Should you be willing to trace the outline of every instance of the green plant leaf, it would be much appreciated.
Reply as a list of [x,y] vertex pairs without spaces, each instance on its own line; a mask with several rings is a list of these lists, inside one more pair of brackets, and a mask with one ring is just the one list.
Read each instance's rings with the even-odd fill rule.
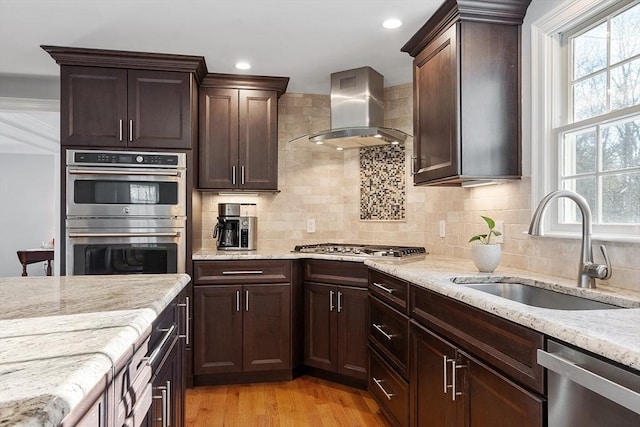
[[495,227],[495,223],[494,220],[489,217],[485,216],[481,216],[487,224],[489,228],[489,229],[493,229]]
[[493,234],[497,237],[502,235],[502,233],[498,231],[493,231]]
[[480,236],[478,235],[474,236],[469,240],[469,243],[475,241],[480,240]]

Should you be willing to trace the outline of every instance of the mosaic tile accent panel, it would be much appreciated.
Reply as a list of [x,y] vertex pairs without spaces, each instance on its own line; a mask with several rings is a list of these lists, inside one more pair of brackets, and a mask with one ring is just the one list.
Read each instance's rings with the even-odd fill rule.
[[396,146],[380,146],[360,149],[360,220],[391,221],[405,219],[405,203],[406,199],[405,184],[405,154],[404,147]]

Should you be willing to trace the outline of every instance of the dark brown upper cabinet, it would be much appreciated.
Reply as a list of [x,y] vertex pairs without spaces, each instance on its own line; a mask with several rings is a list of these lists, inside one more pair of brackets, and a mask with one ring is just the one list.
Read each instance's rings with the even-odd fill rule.
[[46,46],[42,46],[61,66],[61,146],[191,149],[197,137],[197,82],[207,72],[203,57]]
[[219,74],[207,74],[200,87],[199,124],[200,129],[199,146],[199,174],[198,187],[204,190],[237,191],[277,191],[278,163],[277,117],[278,107],[278,99],[285,91],[289,79],[284,77],[243,76]]
[[479,2],[472,0],[447,0],[426,23],[401,49],[414,57],[414,134],[412,171],[415,185],[455,185],[499,179],[518,179],[521,175],[521,75],[520,68],[521,46],[521,24],[530,0],[504,0],[500,2]]

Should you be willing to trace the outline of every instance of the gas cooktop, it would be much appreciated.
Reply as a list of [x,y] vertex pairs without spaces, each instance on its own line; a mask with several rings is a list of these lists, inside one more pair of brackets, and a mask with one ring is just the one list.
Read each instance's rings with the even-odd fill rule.
[[320,243],[322,244],[299,245],[294,248],[294,252],[309,253],[328,254],[370,257],[380,257],[403,258],[423,255],[427,253],[424,247],[387,246],[381,245],[365,245],[353,244],[331,243]]

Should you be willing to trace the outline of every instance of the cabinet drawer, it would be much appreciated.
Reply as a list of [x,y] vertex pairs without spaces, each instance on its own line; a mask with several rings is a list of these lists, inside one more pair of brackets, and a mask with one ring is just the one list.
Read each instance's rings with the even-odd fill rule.
[[402,378],[388,365],[384,361],[372,348],[369,352],[370,373],[368,387],[369,391],[373,396],[388,420],[393,426],[400,427],[408,426],[409,388],[408,383]]
[[372,269],[369,269],[369,291],[374,295],[398,310],[404,314],[408,314],[408,307],[407,303],[408,297],[408,283],[393,277]]
[[542,334],[522,326],[415,285],[411,285],[411,297],[410,304],[412,317],[425,326],[452,340],[456,344],[479,357],[510,377],[540,393],[544,393],[544,380],[543,369],[536,361],[536,351],[543,348],[544,343]]
[[408,374],[407,370],[408,362],[408,318],[394,309],[388,306],[373,296],[369,296],[369,311],[370,315],[369,330],[369,339],[371,343],[400,374],[406,378]]
[[304,265],[304,280],[308,281],[358,287],[367,287],[367,267],[362,263],[341,261],[310,259],[306,259]]
[[198,261],[194,262],[194,285],[219,284],[254,284],[287,283],[291,280],[291,261],[241,260],[239,261]]

